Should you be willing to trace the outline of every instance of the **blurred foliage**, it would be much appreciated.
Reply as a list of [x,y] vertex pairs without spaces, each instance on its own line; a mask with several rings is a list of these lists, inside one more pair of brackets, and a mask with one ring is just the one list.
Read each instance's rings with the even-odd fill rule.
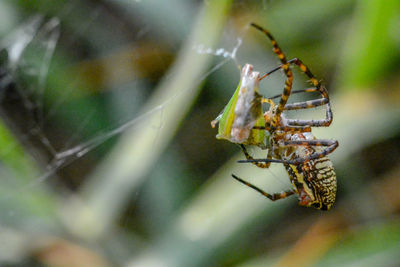
[[[399,266],[400,258],[397,252],[400,245],[400,195],[397,189],[400,182],[399,158],[400,154],[400,2],[395,0],[283,1],[228,1],[139,0],[61,1],[17,1],[5,0],[0,3],[0,146],[0,239],[0,266],[253,266]],[[328,128],[314,130],[315,136],[339,140],[340,147],[330,155],[336,170],[339,184],[337,202],[333,210],[326,212],[298,207],[294,197],[273,203],[234,181],[230,176],[235,173],[270,192],[287,189],[290,185],[283,167],[277,164],[266,170],[235,162],[243,157],[237,145],[215,139],[216,131],[210,124],[227,102],[237,86],[239,75],[238,66],[251,62],[259,72],[269,71],[279,64],[267,39],[247,26],[253,21],[269,29],[289,58],[298,57],[326,84],[332,100],[334,123]],[[277,74],[262,82],[261,92],[270,97],[282,91],[284,76]],[[323,117],[320,110],[294,112],[293,116]],[[308,86],[298,71],[295,75],[295,89]],[[261,158],[266,152],[253,150]]]

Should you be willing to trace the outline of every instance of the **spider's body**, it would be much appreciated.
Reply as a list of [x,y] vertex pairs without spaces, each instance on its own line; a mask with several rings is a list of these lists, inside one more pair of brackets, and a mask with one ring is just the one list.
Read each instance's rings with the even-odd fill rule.
[[[269,103],[270,107],[264,114],[265,127],[254,125],[252,131],[257,129],[270,134],[266,145],[268,152],[266,159],[253,159],[248,153],[243,143],[240,144],[247,160],[238,162],[249,162],[261,168],[268,168],[272,162],[284,164],[294,189],[279,193],[270,194],[234,175],[233,178],[257,191],[273,201],[295,194],[299,195],[299,204],[303,206],[312,207],[323,210],[329,210],[335,201],[337,185],[336,176],[331,162],[326,156],[337,148],[339,142],[331,140],[316,139],[311,132],[311,127],[328,127],[332,121],[332,113],[327,90],[313,75],[303,62],[297,58],[287,61],[285,56],[275,40],[269,32],[261,27],[252,23],[251,25],[265,34],[271,41],[274,53],[278,55],[282,65],[263,75],[259,81],[276,71],[282,69],[286,77],[283,93],[271,98],[261,98],[260,103]],[[284,114],[284,110],[294,110],[312,108],[324,105],[326,108],[326,119],[314,120],[287,119]],[[313,88],[306,89],[292,92],[293,73],[289,66],[294,63],[311,81]],[[314,100],[287,104],[289,97],[292,93],[301,93],[318,92],[322,97]],[[272,99],[280,97],[280,102],[276,105]],[[261,145],[256,143],[254,145]]]
[[[289,176],[293,189],[279,193],[269,194],[253,185],[234,175],[232,176],[240,182],[256,190],[273,201],[284,198],[293,194],[297,194],[300,206],[312,207],[323,210],[329,210],[335,202],[337,187],[336,175],[334,171],[332,162],[326,156],[322,156],[312,159],[315,155],[322,155],[327,151],[320,147],[336,145],[336,141],[328,140],[317,140],[311,132],[300,130],[270,130],[267,159],[255,160],[249,155],[245,147],[241,146],[248,161],[243,162],[251,162],[261,168],[269,168],[271,162],[282,162]],[[277,111],[275,106],[272,101],[271,106],[269,111],[265,112],[264,116],[267,126],[271,121],[272,115]],[[286,125],[287,120],[282,113],[281,118],[274,121],[279,121],[280,125],[275,125],[276,128],[285,129],[290,126]]]

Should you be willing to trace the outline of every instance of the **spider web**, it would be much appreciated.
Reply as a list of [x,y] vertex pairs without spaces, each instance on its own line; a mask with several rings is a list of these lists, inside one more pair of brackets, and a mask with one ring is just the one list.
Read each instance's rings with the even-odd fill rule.
[[[2,40],[0,47],[3,54],[2,63],[2,74],[0,84],[3,91],[3,102],[8,101],[11,96],[8,95],[10,90],[14,94],[18,94],[22,103],[18,103],[24,114],[24,119],[28,119],[27,126],[19,129],[11,124],[15,118],[10,114],[14,111],[3,108],[3,117],[16,132],[21,143],[40,142],[29,149],[36,159],[44,165],[43,172],[31,182],[22,186],[21,190],[25,190],[42,182],[58,172],[59,170],[80,159],[112,138],[120,135],[155,113],[159,114],[161,122],[163,109],[169,105],[177,96],[173,95],[166,99],[159,105],[155,106],[144,113],[129,118],[124,122],[110,129],[101,130],[87,140],[74,144],[83,130],[92,119],[94,111],[84,114],[79,127],[61,146],[56,147],[47,135],[46,128],[48,123],[62,106],[68,97],[68,91],[49,106],[45,106],[47,92],[46,83],[53,56],[56,50],[61,31],[60,22],[57,18],[46,20],[41,16],[36,16],[29,19],[8,35]],[[203,44],[196,44],[192,48],[196,53],[214,56],[216,63],[197,80],[192,82],[199,85],[210,75],[229,62],[233,62],[237,66],[236,53],[242,43],[242,39],[238,36],[236,41],[231,49],[221,48],[214,49]],[[40,58],[32,61],[29,57],[33,55]],[[153,131],[159,131],[161,125],[156,125]],[[35,146],[41,146],[40,152],[36,150]],[[48,154],[43,156],[43,149]],[[143,33],[139,30],[138,37]],[[11,196],[17,192],[10,192]],[[23,79],[23,85],[21,85],[21,79]],[[12,149],[11,147],[3,150]]]
[[[103,152],[104,156],[108,158],[110,149],[126,133],[132,130],[142,131],[141,126],[146,125],[153,139],[150,150],[158,148],[165,124],[164,120],[167,109],[175,105],[177,99],[191,90],[184,88],[165,97],[161,97],[159,102],[148,105],[149,94],[145,91],[160,86],[143,80],[140,73],[128,73],[133,77],[126,83],[112,84],[113,76],[124,78],[127,74],[120,70],[111,68],[104,70],[112,85],[104,85],[111,90],[123,90],[122,101],[106,91],[95,94],[107,98],[114,111],[113,116],[106,124],[93,127],[93,123],[100,115],[95,105],[86,104],[84,113],[76,114],[77,123],[73,124],[67,121],[59,123],[54,121],[62,119],[64,113],[73,112],[73,108],[70,104],[71,100],[76,101],[91,94],[80,92],[73,87],[84,87],[78,82],[68,82],[66,86],[56,87],[61,83],[54,83],[52,76],[58,71],[59,57],[64,56],[58,52],[69,40],[65,40],[66,27],[62,22],[64,18],[74,13],[74,7],[68,6],[59,17],[49,18],[39,15],[33,17],[21,23],[19,27],[9,33],[0,41],[0,84],[2,91],[1,117],[19,141],[34,159],[34,178],[16,182],[8,177],[11,189],[3,193],[0,198],[6,202],[34,189],[41,189],[44,184],[56,185],[55,189],[62,192],[71,191],[62,180],[65,169],[75,164],[82,166],[87,163],[92,166],[74,175],[81,180],[88,176],[92,178],[102,172],[103,165],[90,161],[99,161],[97,153],[89,153],[95,150]],[[216,93],[228,101],[237,85],[241,66],[250,61],[258,70],[265,70],[266,66],[275,66],[278,61],[272,53],[271,59],[254,56],[265,52],[265,47],[254,47],[246,41],[249,26],[245,26],[238,34],[232,21],[228,23],[221,36],[219,44],[211,46],[197,41],[189,48],[200,57],[211,57],[212,62],[197,78],[191,81],[193,87],[200,87],[211,75],[214,88],[230,88]],[[109,60],[113,66],[113,60],[101,54],[111,49],[124,50],[117,41],[116,47],[102,47],[101,40],[96,36],[91,36],[95,43],[90,45],[99,53],[87,62],[74,64],[84,65],[84,70],[96,68],[96,61],[102,61],[103,68]],[[149,40],[149,32],[154,28],[149,24],[140,26],[130,38],[135,48],[140,50],[140,44]],[[80,25],[78,35],[84,36],[90,34],[92,28],[102,15],[102,8],[96,8],[91,11],[86,24]],[[91,195],[102,195],[104,200],[94,205],[107,205],[117,197],[109,194],[129,195],[126,186]],[[283,75],[277,75],[262,83],[264,87],[275,88],[277,93],[281,91]],[[281,188],[286,188],[289,184],[287,180],[272,173]],[[171,66],[167,66],[163,71],[167,73],[162,79],[167,82],[173,78],[173,73],[166,71]],[[229,85],[219,83],[221,75],[231,77]],[[15,143],[2,148],[4,154],[15,149]],[[114,204],[106,212],[117,214],[119,205]],[[6,209],[10,217],[18,213],[18,209]],[[104,214],[99,220],[105,221],[116,216]],[[67,132],[58,136],[57,127],[63,127],[65,122],[65,127],[61,130]],[[136,159],[128,159],[124,162],[147,161],[140,158]],[[124,105],[120,110],[111,102],[115,100],[120,105]],[[70,79],[71,73],[65,73],[66,79]],[[87,134],[87,128],[96,128]],[[119,185],[123,186],[126,182],[120,180]],[[212,120],[220,110],[215,110]],[[70,218],[74,218],[75,213],[71,211]],[[177,46],[173,40],[170,47]],[[69,125],[74,125],[74,129],[68,129]],[[165,58],[165,54],[156,57]],[[187,25],[189,32],[192,25]],[[214,138],[215,131],[210,136]],[[123,198],[117,201],[127,201]],[[63,66],[62,70],[69,70]],[[222,109],[225,103],[218,108]],[[57,90],[62,92],[52,93]]]

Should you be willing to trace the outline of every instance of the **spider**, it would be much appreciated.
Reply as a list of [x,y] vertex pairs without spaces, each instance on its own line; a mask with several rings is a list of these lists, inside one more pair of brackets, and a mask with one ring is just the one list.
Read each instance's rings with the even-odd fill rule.
[[[238,87],[244,88],[243,93],[248,93],[249,89],[243,85],[244,73],[251,73],[250,77],[255,80],[251,83],[255,85],[252,96],[242,99],[245,104],[231,103],[233,96],[227,107],[239,112],[234,113],[227,124],[230,131],[228,138],[222,137],[240,145],[247,159],[239,162],[250,162],[261,168],[268,168],[272,162],[277,163],[283,163],[288,173],[294,189],[289,190],[281,193],[269,194],[255,186],[234,175],[233,178],[259,192],[273,201],[284,198],[293,194],[298,194],[300,206],[311,206],[324,210],[329,210],[335,201],[336,191],[336,176],[331,161],[325,156],[335,150],[338,145],[337,140],[318,140],[311,134],[311,127],[328,127],[332,121],[332,113],[327,91],[301,60],[297,58],[287,61],[285,56],[270,32],[252,22],[251,26],[264,33],[271,41],[274,53],[276,53],[282,64],[278,67],[260,77],[258,72],[252,72],[252,65],[246,64],[243,69],[241,82]],[[258,92],[258,82],[279,69],[283,69],[286,77],[285,86],[282,94],[269,98],[262,97]],[[283,110],[292,110],[312,108],[326,105],[326,118],[321,120],[286,119]],[[290,68],[291,63],[297,65],[309,78],[314,87],[302,90],[292,91],[293,74]],[[317,92],[321,93],[321,98],[309,101],[286,104],[291,93],[301,93],[303,92]],[[244,145],[255,145],[268,148],[267,159],[253,159],[248,153]],[[268,137],[266,143],[260,138],[255,141],[248,138],[259,129]],[[264,113],[263,117],[265,124],[259,123],[260,117],[261,103],[269,103],[270,109]],[[273,99],[280,97],[279,105],[274,104]],[[224,118],[230,118],[221,114],[214,122]],[[240,125],[240,121],[248,122]],[[239,94],[237,99],[241,99]]]
[[[321,140],[316,140],[311,132],[275,130],[271,133],[267,158],[259,160],[254,160],[248,153],[245,147],[241,145],[243,151],[247,159],[239,162],[251,162],[262,168],[268,168],[271,162],[276,162],[283,163],[294,188],[280,193],[270,194],[255,186],[232,174],[232,177],[242,183],[252,188],[266,197],[273,201],[284,198],[297,193],[299,200],[299,205],[308,207],[312,207],[323,210],[330,210],[335,201],[337,186],[336,175],[333,168],[332,162],[325,156],[319,157],[315,159],[308,160],[313,154],[317,154],[323,152]],[[270,112],[276,109],[276,105],[272,104],[270,110],[265,113],[265,120],[268,121]],[[287,162],[300,161],[302,163],[291,164]],[[327,140],[333,143],[338,141]]]

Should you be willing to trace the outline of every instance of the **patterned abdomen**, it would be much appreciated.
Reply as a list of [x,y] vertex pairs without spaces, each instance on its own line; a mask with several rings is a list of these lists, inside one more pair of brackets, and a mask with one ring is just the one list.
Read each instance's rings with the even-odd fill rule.
[[316,200],[316,202],[312,204],[314,207],[326,210],[330,208],[334,204],[336,196],[337,188],[337,184],[336,175],[331,161],[326,157],[321,158],[305,162],[302,167],[306,183],[308,182],[311,188],[313,188],[314,193]]
[[[332,162],[325,156],[323,157],[306,161],[297,165],[285,164],[285,167],[289,175],[292,184],[299,198],[299,204],[303,206],[314,207],[318,209],[327,210],[331,208],[335,201],[337,189],[337,181]],[[299,158],[304,158],[315,153],[320,151],[322,147],[309,145],[295,146],[283,146],[272,142],[272,146],[276,148],[274,152],[276,158],[287,160],[293,160]],[[292,141],[315,140],[315,137],[310,133],[295,133],[283,135],[282,141],[288,140]]]

